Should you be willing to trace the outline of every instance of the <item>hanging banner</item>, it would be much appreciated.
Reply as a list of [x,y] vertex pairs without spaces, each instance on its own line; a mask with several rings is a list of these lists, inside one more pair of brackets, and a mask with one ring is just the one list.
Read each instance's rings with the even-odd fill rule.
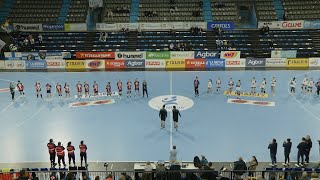
[[308,21],[310,20],[305,20],[304,23],[304,29],[320,29],[320,20]]
[[63,26],[65,26],[65,31],[87,31],[87,24],[85,23],[75,23],[69,24],[71,23],[67,23]]
[[5,60],[22,60],[22,53],[20,52],[4,52],[5,58]]
[[68,69],[78,69],[82,70],[80,69],[85,69],[85,60],[66,60],[66,63],[65,68]]
[[103,0],[89,0],[89,7],[93,8],[102,7],[103,7]]
[[162,22],[164,23],[160,23],[161,29],[164,30],[180,29],[184,29],[184,23],[182,22]]
[[19,60],[12,60],[10,61],[5,61],[5,69],[10,69],[15,70],[13,69],[19,70],[26,69],[25,65],[25,61]]
[[282,66],[282,68],[286,67],[286,60],[288,59],[284,58],[266,58],[266,67],[276,67],[281,68]]
[[107,70],[110,69],[124,69],[125,67],[125,60],[106,60],[105,63],[105,67]]
[[221,51],[220,58],[223,59],[240,59],[240,55],[242,53],[239,51]]
[[184,69],[185,67],[185,60],[183,59],[167,59],[166,62],[166,68],[169,69]]
[[[192,28],[190,27],[196,27],[204,29],[202,30],[207,30],[207,23],[205,22],[183,22],[183,29],[188,30]],[[174,21],[173,23],[175,23]]]
[[296,58],[297,52],[297,50],[275,50],[271,51],[271,58]]
[[211,69],[224,69],[225,67],[225,59],[211,58],[207,58],[206,61],[206,68]]
[[17,31],[29,31],[27,32],[34,31],[36,32],[43,31],[42,26],[42,24],[27,24],[17,23],[13,23],[14,30]]
[[96,70],[101,69],[105,69],[105,60],[97,59],[95,60],[86,60],[85,62],[86,64],[85,68],[87,69]]
[[47,69],[64,69],[65,67],[65,60],[46,60],[46,65]]
[[305,58],[298,58],[294,59],[287,59],[287,67],[289,68],[293,67],[294,68],[308,68],[309,64],[309,59]]
[[123,59],[121,60],[128,59],[146,59],[146,52],[144,51],[134,51],[132,52],[115,52],[115,59]]
[[185,68],[190,69],[205,69],[206,67],[206,63],[205,59],[186,59],[185,62]]
[[263,26],[267,26],[271,29],[303,29],[304,27],[304,22],[303,20],[299,20],[297,21],[280,21],[264,22],[258,22],[258,28],[262,28]]
[[193,59],[194,57],[194,51],[172,51],[170,52],[171,58],[169,59]]
[[117,27],[119,31],[120,30],[123,28],[127,29],[128,28],[130,30],[137,30],[139,27],[139,23],[117,23]]
[[146,54],[146,59],[170,59],[170,51],[147,51]]
[[158,30],[162,29],[161,24],[162,23],[139,23],[141,31],[142,30]]
[[22,60],[45,60],[46,58],[46,53],[44,52],[22,52]]
[[115,57],[115,53],[113,52],[76,52],[76,58],[79,59],[114,59]]
[[43,24],[42,27],[43,31],[64,31],[65,29],[64,24]]
[[149,59],[151,60],[146,60],[145,63],[145,68],[159,68],[159,69],[167,67],[166,66],[166,61],[162,59]]
[[100,23],[96,23],[96,30],[101,31],[117,31],[119,30],[117,24],[112,24]]
[[234,22],[208,22],[207,25],[207,29],[210,30],[214,30],[216,26],[217,27],[218,27],[222,29],[223,30],[233,30],[234,28]]

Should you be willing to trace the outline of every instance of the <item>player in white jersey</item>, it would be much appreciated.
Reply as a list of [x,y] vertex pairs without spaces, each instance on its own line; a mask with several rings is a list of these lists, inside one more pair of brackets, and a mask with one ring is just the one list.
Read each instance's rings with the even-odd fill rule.
[[301,87],[301,91],[304,95],[305,94],[307,90],[308,80],[306,74],[302,82]]
[[261,96],[264,96],[266,92],[265,89],[266,91],[266,78],[263,78],[263,80],[260,87],[261,91]]
[[213,86],[212,79],[209,79],[208,86],[207,94],[212,94],[212,88]]
[[253,79],[251,81],[251,94],[255,94],[256,92],[256,87],[257,85],[255,77],[253,77]]
[[43,99],[41,91],[41,85],[37,80],[35,86],[36,91],[37,99],[39,96],[40,95],[42,99]]
[[220,93],[221,83],[221,81],[219,77],[216,81],[216,92],[217,94]]
[[308,83],[308,90],[307,90],[309,95],[311,95],[313,90],[314,83],[313,78],[310,78],[310,81]]
[[275,94],[275,92],[276,80],[274,76],[271,81],[271,93],[273,97]]
[[236,85],[236,89],[237,99],[240,99],[240,94],[241,86],[241,82],[239,79]]
[[296,83],[296,79],[294,78],[290,81],[289,86],[290,84],[290,93],[291,95],[295,94]]
[[234,84],[234,81],[233,83],[232,79],[231,77],[228,83],[228,91],[227,95],[230,96],[231,96]]

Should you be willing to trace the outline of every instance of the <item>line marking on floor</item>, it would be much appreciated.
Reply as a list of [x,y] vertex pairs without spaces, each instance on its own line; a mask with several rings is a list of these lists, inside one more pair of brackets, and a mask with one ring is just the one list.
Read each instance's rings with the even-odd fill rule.
[[[170,119],[171,117],[170,122],[170,150],[172,150],[173,144],[173,136],[172,138],[173,130],[173,114],[172,112],[168,112],[170,113]],[[174,94],[173,93],[172,80],[173,82],[172,77],[172,72],[170,72],[170,95]]]

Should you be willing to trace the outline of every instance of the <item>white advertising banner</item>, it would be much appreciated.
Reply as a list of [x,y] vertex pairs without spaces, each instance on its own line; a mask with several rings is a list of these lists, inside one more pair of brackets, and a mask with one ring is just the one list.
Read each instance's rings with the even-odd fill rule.
[[132,60],[137,59],[146,59],[146,52],[144,51],[135,51],[133,52],[115,52],[115,59],[121,59],[119,60],[123,59],[122,60],[128,59]]
[[309,67],[320,67],[320,58],[309,58]]
[[115,31],[119,30],[117,24],[111,24],[101,23],[97,23],[96,26],[96,30],[105,31]]
[[103,7],[103,0],[89,0],[89,7],[95,8],[99,7]]
[[161,28],[161,29],[165,30],[180,29],[184,29],[183,22],[165,22],[160,24]]
[[271,29],[303,29],[304,27],[304,22],[303,20],[300,20],[296,21],[280,21],[264,22],[259,22],[258,24],[258,28],[261,28],[263,26],[267,26]]
[[145,68],[165,68],[166,62],[164,59],[149,59],[151,60],[146,60],[145,63]]
[[241,51],[221,51],[220,56],[221,59],[240,59]]
[[205,22],[183,22],[183,29],[190,29],[192,27],[197,27],[201,28],[200,27],[204,30],[208,29],[207,28],[207,23]]
[[5,61],[4,60],[0,60],[0,69],[5,69]]
[[117,23],[117,27],[119,31],[120,30],[123,28],[127,29],[128,28],[131,30],[137,30],[139,27],[139,23]]
[[286,67],[286,60],[288,59],[284,58],[266,58],[266,67]]
[[59,59],[61,60],[46,60],[47,65],[47,69],[64,69],[65,67],[65,60]]
[[68,31],[87,31],[87,24],[85,23],[73,23],[71,24],[65,24],[65,30]]
[[162,23],[140,23],[140,29],[143,30],[157,30],[162,29],[161,24]]
[[171,58],[169,59],[194,59],[194,51],[171,51]]
[[14,30],[19,31],[40,31],[44,30],[42,28],[42,24],[27,24],[17,23],[13,23]]
[[5,69],[12,69],[12,70],[16,69],[20,70],[18,69],[26,69],[25,61],[17,60],[12,60],[10,61],[5,61]]
[[226,59],[226,62],[225,67],[228,68],[244,68],[246,63],[246,59]]

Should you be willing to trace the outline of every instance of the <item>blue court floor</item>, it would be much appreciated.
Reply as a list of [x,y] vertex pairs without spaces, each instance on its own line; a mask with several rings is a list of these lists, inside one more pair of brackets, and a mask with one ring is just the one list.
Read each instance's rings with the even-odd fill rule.
[[[93,162],[100,161],[125,161],[168,160],[171,145],[177,145],[179,160],[192,160],[195,155],[205,155],[211,161],[234,161],[240,156],[249,159],[253,155],[257,156],[259,161],[269,161],[268,142],[273,138],[278,139],[278,161],[284,161],[282,143],[288,137],[292,139],[293,145],[291,156],[292,160],[296,160],[297,145],[303,136],[310,135],[314,146],[311,153],[311,161],[319,160],[319,146],[316,140],[320,138],[320,98],[314,94],[310,96],[301,94],[300,85],[304,76],[312,77],[316,82],[320,77],[319,71],[220,71],[216,72],[88,72],[70,73],[40,72],[0,73],[0,89],[9,87],[9,81],[22,81],[25,87],[26,97],[22,98],[17,95],[17,100],[12,102],[9,92],[0,92],[0,121],[1,125],[0,136],[1,147],[0,162],[49,162],[46,144],[51,137],[56,142],[61,141],[65,147],[70,140],[77,147],[80,141],[84,140],[88,147],[88,160]],[[76,83],[87,81],[92,91],[93,82],[97,81],[99,85],[99,91],[105,92],[105,84],[110,80],[112,87],[112,91],[116,90],[116,81],[121,80],[124,85],[129,78],[133,82],[135,78],[139,78],[141,86],[143,80],[148,81],[149,98],[135,97],[118,99],[114,96],[115,104],[70,108],[69,103],[75,102]],[[222,94],[206,95],[207,85],[210,78],[214,80],[219,77],[222,81],[222,90],[227,90],[227,82],[231,76],[234,81],[242,80],[242,91],[250,91],[250,83],[252,76],[256,78],[259,86],[263,77],[267,78],[267,90],[270,97],[264,100],[275,102],[275,107],[269,107],[233,104],[227,103],[228,97]],[[158,115],[158,111],[152,108],[148,104],[151,99],[165,95],[175,95],[187,97],[193,101],[193,106],[181,112],[182,117],[179,123],[179,131],[173,130],[170,115],[166,122],[166,129],[161,130]],[[55,83],[63,84],[68,81],[71,88],[71,99],[59,99],[55,93],[52,101],[37,99],[34,86],[37,80],[41,83],[43,96],[46,100],[45,84],[50,83],[53,87]],[[295,96],[290,96],[288,90],[289,82],[293,77],[297,77],[297,92]],[[196,75],[200,79],[200,98],[194,97],[193,82]],[[270,81],[274,75],[277,80],[276,93],[274,97],[270,96]],[[243,97],[243,99],[254,100],[262,100],[254,97]]]

